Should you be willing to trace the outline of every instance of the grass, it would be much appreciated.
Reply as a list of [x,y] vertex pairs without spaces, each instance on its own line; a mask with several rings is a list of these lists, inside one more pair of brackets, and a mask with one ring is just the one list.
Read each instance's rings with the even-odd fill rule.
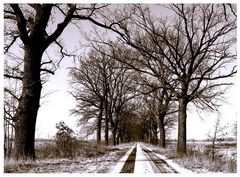
[[4,164],[4,173],[35,173],[70,172],[72,173],[75,172],[79,173],[84,172],[108,172],[115,163],[125,154],[129,147],[128,146],[124,147],[118,146],[118,147],[99,145],[95,143],[83,141],[77,141],[71,149],[72,155],[68,157],[64,157],[58,152],[58,148],[54,142],[47,142],[37,146],[36,150],[36,154],[37,158],[35,161],[30,160],[26,161],[16,161],[13,159],[5,159]]
[[85,157],[95,157],[103,155],[113,150],[119,150],[116,148],[114,148],[110,146],[99,145],[95,143],[91,142],[76,140],[72,145],[70,149],[68,149],[70,155],[68,156],[66,156],[60,152],[60,150],[54,142],[47,142],[43,144],[38,146],[35,151],[37,159],[41,159],[58,158],[62,158],[66,157],[73,158],[80,156]]
[[[176,150],[176,144],[169,144],[166,149],[161,148],[157,147],[154,148],[154,151],[161,154],[165,156],[169,159],[171,159],[176,163],[187,169],[191,170],[198,173],[211,172],[237,173],[237,160],[234,156],[234,158],[227,158],[222,155],[218,153],[216,154],[215,159],[216,160],[212,161],[210,153],[209,153],[206,145],[205,149],[202,144],[201,146],[195,145],[188,145],[187,154],[186,156],[181,158],[177,153]],[[224,144],[221,148],[226,147],[234,147],[234,145],[229,145]],[[236,149],[236,145],[235,143],[235,147]]]

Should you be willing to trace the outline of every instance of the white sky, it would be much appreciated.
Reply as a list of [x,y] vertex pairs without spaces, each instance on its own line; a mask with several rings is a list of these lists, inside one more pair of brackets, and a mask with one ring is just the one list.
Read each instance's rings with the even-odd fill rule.
[[[38,115],[36,128],[37,128],[36,134],[36,138],[50,138],[54,136],[56,132],[55,124],[62,120],[66,122],[70,127],[77,131],[76,122],[77,118],[70,116],[69,110],[75,106],[75,102],[71,95],[67,92],[70,87],[68,84],[68,72],[66,69],[69,65],[70,61],[64,59],[61,64],[61,68],[58,69],[54,76],[51,76],[49,82],[45,84],[43,89],[47,91],[56,91],[43,100],[42,99],[43,104],[41,104]],[[207,137],[205,136],[212,127],[214,122],[217,115],[215,114],[206,114],[202,116],[205,120],[201,120],[198,115],[195,113],[193,108],[192,113],[188,113],[187,126],[187,138],[198,138],[202,139]],[[220,109],[223,125],[228,123],[231,125],[237,118],[238,99],[239,95],[238,92],[239,86],[235,85],[227,92],[227,99],[230,104],[224,104]],[[78,35],[73,28],[69,28],[63,33],[68,35],[68,39],[69,43],[66,45],[72,45],[77,44],[78,39]],[[3,84],[2,79],[1,79],[1,85]],[[220,2],[218,1],[210,1],[213,2]],[[209,2],[207,1],[200,1],[203,2]],[[236,1],[229,1],[232,2],[238,2]],[[3,47],[1,45],[1,51]],[[130,2],[130,1],[123,1],[126,2]],[[132,3],[136,1],[131,1]],[[159,2],[158,0],[154,2]],[[174,2],[179,2],[178,0]],[[237,79],[235,77],[235,82]],[[239,58],[238,63],[239,65]],[[2,60],[1,63],[2,66]],[[0,75],[3,76],[3,74]]]

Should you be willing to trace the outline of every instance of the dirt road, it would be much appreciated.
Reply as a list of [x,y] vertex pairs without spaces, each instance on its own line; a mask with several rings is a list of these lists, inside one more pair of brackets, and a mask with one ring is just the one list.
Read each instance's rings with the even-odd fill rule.
[[[126,155],[124,160],[121,161],[122,165],[118,165],[119,172],[122,173],[178,173],[178,171],[168,164],[165,160],[161,158],[147,146],[140,143],[137,143],[133,145],[133,146]],[[116,168],[114,172],[117,172]]]
[[142,150],[145,152],[145,156],[146,156],[153,169],[154,172],[157,173],[178,173],[177,170],[176,170],[172,167],[164,160],[159,157],[150,149],[144,146],[141,146]]

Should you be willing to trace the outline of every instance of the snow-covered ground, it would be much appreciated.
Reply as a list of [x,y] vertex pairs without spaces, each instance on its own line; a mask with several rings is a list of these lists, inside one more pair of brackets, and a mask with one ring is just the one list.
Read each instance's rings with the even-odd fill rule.
[[[199,173],[204,173],[209,172],[205,162],[199,162],[197,158],[196,159],[186,159],[174,158],[168,159],[169,156],[163,153],[167,151],[162,151],[158,146],[154,146],[149,144],[141,143],[129,143],[127,144],[122,144],[118,146],[114,147],[109,147],[104,154],[101,155],[88,157],[84,156],[79,156],[73,159],[67,158],[57,158],[47,159],[32,161],[22,161],[5,160],[4,165],[4,172],[11,173],[61,173],[65,172],[72,173],[120,173],[120,172],[129,156],[134,148],[137,147],[136,154],[134,169],[134,173],[140,174],[155,173],[151,165],[150,160],[146,153],[150,152],[149,151],[161,159],[165,160],[168,164],[162,164],[165,169],[172,168],[178,172],[178,173],[189,174],[194,172]],[[195,162],[187,166],[186,163],[191,163],[191,160],[195,160]],[[228,150],[228,153],[232,154],[232,151]],[[209,161],[209,166],[213,165]],[[169,150],[170,154],[174,151]],[[188,170],[183,167],[185,167],[192,170]],[[232,168],[236,168],[233,164]]]
[[211,157],[211,153],[210,155],[205,153],[207,146],[203,143],[199,143],[199,145],[196,141],[194,144],[188,144],[188,149],[191,154],[183,158],[179,158],[177,157],[176,148],[176,144],[172,143],[165,149],[149,144],[143,144],[145,145],[156,153],[158,157],[160,157],[165,160],[168,164],[181,173],[186,173],[190,172],[191,174],[191,171],[195,173],[235,173],[237,170],[237,151],[236,142],[235,144],[225,145],[223,145],[227,143],[222,143],[220,147],[216,150],[216,157],[215,161],[212,161]]
[[123,144],[118,146],[104,155],[96,157],[82,157],[80,156],[76,158],[71,159],[67,158],[55,159],[48,159],[32,161],[21,161],[5,160],[4,165],[4,172],[11,173],[66,173],[64,172],[71,173],[107,173],[112,171],[120,158],[124,155],[129,148],[131,148],[132,144]]
[[117,163],[111,172],[114,173],[120,173],[126,161],[131,153],[135,146],[135,144],[133,145],[132,146],[123,157],[119,160],[118,161]]
[[[146,152],[144,152],[141,146],[142,146],[152,152],[152,149],[143,144],[137,143],[137,145],[134,145],[130,148],[130,150],[126,153],[124,157],[120,159],[112,172],[115,173],[120,173],[121,170],[124,165],[124,164],[128,158],[128,157],[134,148],[136,146],[137,148],[135,163],[134,169],[134,173],[138,174],[153,173],[154,173],[154,171],[149,161],[146,156],[147,155]],[[174,169],[179,173],[192,173],[192,171],[186,169],[173,162],[172,160],[168,159],[164,156],[160,154],[153,152],[155,155],[164,160]],[[168,168],[168,167],[163,164],[164,168]],[[169,171],[171,171],[170,169]]]
[[[192,171],[190,170],[188,170],[175,163],[170,159],[169,159],[166,157],[158,153],[152,152],[161,159],[165,160],[169,165],[179,173],[192,173]],[[153,150],[145,145],[143,145],[144,147],[145,148],[149,150],[150,151],[151,151]],[[168,168],[167,166],[166,168]]]
[[137,143],[137,150],[136,157],[135,166],[134,173],[154,173],[154,172],[145,154],[140,146],[140,143]]

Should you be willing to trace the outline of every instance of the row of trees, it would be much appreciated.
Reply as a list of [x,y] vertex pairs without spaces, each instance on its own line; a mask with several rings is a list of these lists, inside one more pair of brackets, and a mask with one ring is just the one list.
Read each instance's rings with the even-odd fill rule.
[[[129,68],[122,62],[118,61],[115,57],[107,55],[99,50],[92,49],[85,58],[76,58],[75,63],[75,67],[71,68],[70,74],[72,78],[71,80],[72,90],[71,94],[73,95],[77,102],[76,108],[72,110],[73,115],[80,116],[79,125],[85,125],[87,134],[93,133],[96,129],[97,135],[97,143],[101,143],[102,128],[104,128],[105,137],[105,144],[109,145],[109,130],[111,130],[112,144],[115,145],[121,140],[121,142],[126,142],[132,140],[150,141],[156,144],[158,140],[158,131],[160,131],[160,145],[165,148],[165,128],[168,124],[169,129],[173,127],[174,118],[171,115],[167,120],[166,118],[167,114],[172,114],[176,112],[176,106],[173,101],[171,92],[169,92],[165,86],[159,87],[159,82],[148,76]],[[123,54],[120,52],[114,51],[114,56]],[[98,44],[98,49],[102,48]],[[118,58],[125,57],[123,56],[118,56]],[[132,139],[131,137],[135,135]]]
[[[116,145],[120,138],[123,141],[131,141],[129,133],[133,133],[133,127],[138,125],[137,121],[136,108],[133,98],[135,98],[139,95],[136,91],[138,80],[138,73],[128,69],[120,62],[112,58],[100,53],[95,50],[91,50],[86,58],[76,59],[75,62],[75,67],[72,67],[70,74],[72,78],[71,82],[73,89],[71,93],[77,101],[77,105],[75,109],[72,110],[72,113],[82,118],[78,121],[80,125],[86,125],[86,131],[92,133],[96,128],[97,136],[97,142],[101,143],[102,128],[104,128],[104,134],[105,144],[109,145],[109,130],[111,130],[112,144]],[[135,126],[130,121],[130,120],[135,121]],[[125,124],[131,125],[129,127]]]
[[[73,68],[72,77],[79,77],[83,91],[72,94],[78,99],[83,99],[79,106],[84,111],[82,120],[89,121],[90,117],[97,117],[98,131],[98,140],[101,135],[101,125],[105,124],[105,141],[108,142],[108,130],[110,126],[114,139],[123,128],[118,129],[123,122],[119,121],[124,117],[129,117],[123,112],[129,112],[128,104],[132,105],[132,98],[140,94],[144,97],[149,111],[158,110],[156,115],[159,131],[167,115],[178,111],[178,154],[186,154],[186,129],[187,107],[191,102],[201,109],[217,109],[216,99],[224,93],[225,86],[232,85],[225,78],[232,77],[236,72],[235,62],[236,56],[234,49],[236,41],[236,7],[232,4],[186,4],[172,5],[168,6],[174,15],[166,18],[156,18],[145,5],[127,5],[83,4],[4,4],[4,42],[5,64],[4,77],[9,84],[5,84],[4,116],[5,120],[14,125],[14,141],[16,153],[15,158],[35,158],[34,146],[35,128],[43,84],[47,79],[46,75],[54,74],[57,64],[65,56],[71,56],[65,46],[60,42],[59,37],[67,26],[73,25],[77,29],[80,21],[89,21],[97,26],[107,29],[114,38],[109,40],[101,39],[101,33],[90,43],[94,49],[90,52],[88,57],[82,61],[78,61]],[[49,49],[54,50],[59,49],[60,57],[54,61],[48,54]],[[95,79],[89,83],[85,79],[87,73],[93,72],[89,79]],[[18,88],[11,87],[17,81]],[[140,90],[138,83],[144,83]],[[138,115],[136,111],[130,114]],[[132,89],[137,87],[137,92]],[[77,74],[79,69],[81,74]]]
[[[161,137],[161,145],[165,148],[165,135],[163,126],[165,116],[170,112],[178,112],[178,139],[177,150],[180,155],[186,154],[186,141],[187,129],[186,125],[187,119],[187,109],[189,104],[192,103],[199,109],[204,110],[217,111],[225,89],[233,84],[225,79],[236,75],[236,66],[234,61],[236,60],[236,53],[233,48],[236,42],[235,31],[236,33],[236,17],[232,5],[228,10],[225,6],[210,4],[182,5],[171,5],[170,7],[174,14],[173,19],[163,19],[154,17],[149,8],[139,5],[134,5],[130,8],[134,9],[134,13],[125,21],[121,22],[111,30],[117,33],[120,37],[116,39],[105,40],[100,33],[96,35],[98,39],[95,38],[92,42],[92,47],[102,55],[107,56],[116,60],[123,64],[120,68],[127,68],[141,74],[141,77],[151,76],[149,80],[143,77],[144,85],[150,87],[149,92],[144,94],[153,97],[151,101],[146,100],[152,110],[156,106],[158,117],[157,122]],[[159,101],[153,106],[150,102],[155,100]],[[122,14],[118,14],[120,18]]]

